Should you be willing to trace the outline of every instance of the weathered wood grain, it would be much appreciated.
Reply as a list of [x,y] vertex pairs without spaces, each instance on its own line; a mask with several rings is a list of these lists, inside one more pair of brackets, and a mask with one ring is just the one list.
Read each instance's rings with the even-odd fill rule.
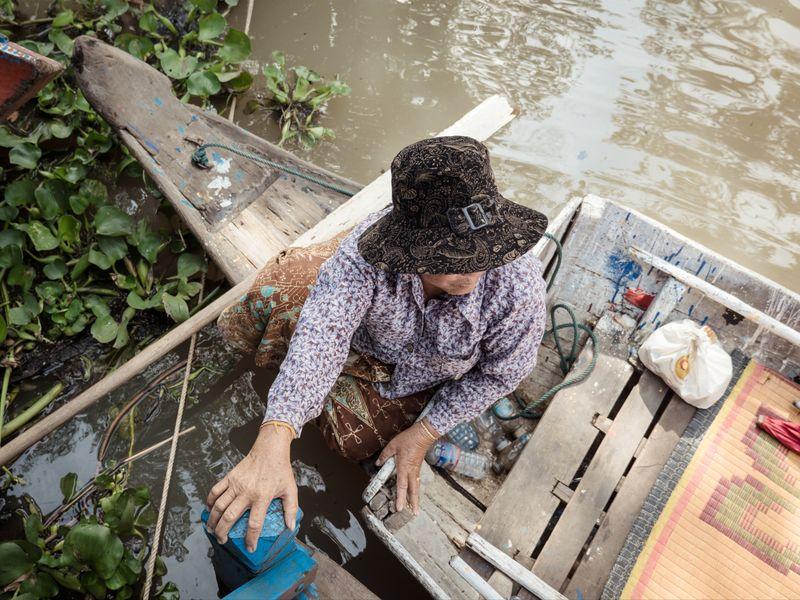
[[696,410],[673,394],[668,404],[627,475],[611,505],[600,523],[598,530],[564,592],[569,597],[576,597],[579,589],[584,598],[599,598],[615,561],[622,548],[635,519],[639,513],[660,471],[668,459]]
[[561,588],[630,461],[635,451],[666,395],[669,388],[656,376],[646,371],[626,398],[609,429],[591,460],[588,467],[559,520],[539,554],[534,564],[533,572],[556,589]]
[[[478,525],[477,531],[491,543],[510,555],[530,555],[560,501],[551,491],[558,482],[570,482],[599,431],[591,423],[596,414],[607,415],[625,386],[634,369],[626,361],[600,354],[594,371],[584,382],[562,390],[556,394],[522,453]],[[583,351],[573,370],[581,370],[588,364],[593,352],[588,346]]]
[[57,76],[63,69],[62,65],[56,61],[11,42],[0,33],[0,121],[5,120],[29,100],[35,96],[40,90]]

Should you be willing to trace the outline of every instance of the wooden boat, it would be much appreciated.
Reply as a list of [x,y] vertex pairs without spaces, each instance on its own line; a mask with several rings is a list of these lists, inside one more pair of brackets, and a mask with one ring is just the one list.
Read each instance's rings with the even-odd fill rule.
[[[78,82],[89,103],[107,120],[181,216],[232,284],[238,284],[222,297],[161,338],[115,372],[0,448],[0,464],[5,464],[30,445],[121,384],[208,323],[247,289],[258,268],[290,244],[302,245],[325,240],[357,223],[367,214],[390,203],[389,171],[365,187],[305,161],[255,136],[223,118],[176,100],[168,77],[122,51],[88,36],[76,38],[74,58]],[[440,135],[464,134],[484,140],[513,118],[515,112],[504,97],[490,97]],[[337,564],[318,551],[314,554],[319,564],[316,582],[323,597],[372,598],[369,591]],[[199,146],[210,143],[224,145],[235,150],[249,152],[286,167],[289,171],[266,168],[229,150],[219,149],[210,170],[199,169],[190,158]]]
[[[635,211],[593,195],[569,203],[550,225],[550,232],[563,242],[563,264],[547,299],[550,306],[563,302],[572,307],[579,320],[592,325],[599,342],[596,366],[588,380],[556,393],[510,473],[503,479],[493,475],[479,482],[455,476],[455,487],[438,472],[423,465],[421,514],[415,518],[391,512],[392,487],[379,474],[366,490],[363,514],[368,524],[435,598],[509,598],[513,590],[509,572],[525,581],[520,598],[601,598],[612,568],[654,482],[697,410],[672,393],[637,361],[637,347],[660,324],[687,317],[712,328],[728,351],[736,350],[793,380],[800,370],[800,296],[752,272]],[[527,403],[564,378],[552,338],[546,339],[539,352],[537,367],[515,393]],[[645,310],[624,300],[632,287],[653,300]],[[553,269],[553,244],[543,240],[533,250]],[[573,371],[581,370],[595,352],[588,343]]]
[[[485,597],[509,597],[512,583],[474,551],[496,547],[540,587],[540,597],[576,596],[597,597],[626,534],[655,477],[695,410],[672,395],[660,392],[636,361],[636,345],[659,324],[677,317],[690,317],[714,327],[726,348],[738,348],[781,373],[793,375],[800,364],[797,327],[800,322],[800,297],[636,212],[591,195],[572,202],[551,222],[550,232],[564,243],[564,261],[548,302],[572,304],[578,319],[592,325],[601,342],[596,367],[587,381],[556,394],[521,456],[505,480],[492,477],[478,483],[459,478],[451,481],[423,465],[422,515],[412,520],[390,513],[388,500],[392,492],[385,470],[369,485],[363,513],[368,524],[435,598],[477,597],[476,586]],[[75,42],[79,81],[89,101],[108,119],[235,286],[223,296],[147,348],[128,363],[0,449],[1,465],[204,327],[249,287],[257,267],[288,244],[303,245],[329,239],[390,202],[389,170],[352,197],[253,165],[220,151],[220,161],[229,161],[243,173],[218,195],[210,184],[220,174],[196,170],[188,157],[199,144],[213,142],[248,149],[343,188],[357,186],[268,144],[221,118],[174,101],[167,79],[125,54],[87,37]],[[514,111],[504,98],[495,95],[441,133],[485,139],[514,118]],[[522,400],[531,400],[563,378],[551,340],[542,345],[536,370],[516,391]],[[349,576],[332,566],[328,575],[321,569],[320,580],[338,581],[322,595],[341,596]],[[655,297],[645,311],[623,301],[627,288],[636,286]],[[553,245],[544,240],[532,250],[552,269],[555,258]],[[595,482],[587,494],[575,494],[573,480],[579,472],[585,484]],[[588,362],[593,350],[585,348],[577,368]],[[486,580],[504,594],[486,590]]]
[[0,121],[5,120],[61,72],[63,68],[60,63],[9,41],[6,37],[0,34]]

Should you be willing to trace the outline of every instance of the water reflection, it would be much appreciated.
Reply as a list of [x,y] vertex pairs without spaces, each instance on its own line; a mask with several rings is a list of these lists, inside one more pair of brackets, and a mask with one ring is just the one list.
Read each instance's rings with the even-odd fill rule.
[[[253,21],[256,59],[263,65],[274,48],[286,51],[290,62],[310,65],[327,75],[340,74],[353,88],[352,96],[334,101],[325,123],[336,131],[337,139],[312,151],[309,159],[365,183],[374,178],[404,144],[438,131],[491,93],[505,93],[520,109],[520,116],[489,141],[501,188],[515,200],[537,206],[552,215],[572,194],[591,192],[615,198],[654,217],[722,253],[794,289],[800,288],[795,274],[800,253],[800,228],[798,160],[799,132],[800,9],[796,3],[728,1],[661,2],[638,0],[623,3],[591,1],[461,0],[430,2],[284,2],[256,3]],[[238,114],[239,122],[258,133],[273,135],[263,118]]]
[[[211,598],[217,595],[217,582],[208,555],[210,546],[199,520],[208,490],[240,460],[253,442],[263,415],[264,400],[275,373],[255,368],[251,361],[241,358],[219,338],[216,329],[209,326],[199,334],[194,368],[208,367],[192,381],[182,428],[193,426],[197,429],[181,438],[169,498],[161,549],[169,574],[186,598]],[[305,515],[301,524],[301,539],[327,553],[332,559],[344,565],[380,596],[400,597],[418,594],[419,588],[410,575],[398,568],[394,581],[381,580],[376,564],[392,564],[394,560],[382,544],[367,534],[355,515],[361,506],[360,495],[368,479],[360,467],[330,453],[315,427],[306,427],[301,440],[293,444],[293,464],[299,489],[299,501]],[[81,485],[98,472],[97,451],[101,438],[121,406],[157,375],[183,359],[186,347],[165,356],[89,410],[29,450],[15,463],[14,471],[26,480],[9,491],[10,500],[3,513],[16,503],[24,493],[35,498],[45,513],[61,505],[60,478],[69,471],[76,472]],[[145,399],[136,410],[133,446],[135,452],[171,436],[180,377],[179,373],[169,384]],[[132,485],[148,485],[157,507],[167,456],[167,446],[135,462],[129,474]],[[112,437],[107,454],[107,462],[127,457],[131,441],[126,418]]]

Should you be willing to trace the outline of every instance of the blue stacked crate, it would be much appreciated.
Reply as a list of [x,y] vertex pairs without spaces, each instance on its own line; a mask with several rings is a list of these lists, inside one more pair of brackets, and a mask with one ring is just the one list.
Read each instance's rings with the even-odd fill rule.
[[[258,598],[259,600],[300,598],[312,600],[318,597],[316,588],[312,582],[316,573],[317,564],[307,549],[297,543],[296,538],[303,512],[298,509],[295,531],[289,530],[285,525],[281,499],[275,499],[270,504],[256,549],[251,553],[246,550],[245,541],[249,511],[245,512],[232,527],[225,544],[219,544],[212,532],[206,531],[214,549],[214,567],[223,586],[234,591],[225,596],[225,600],[246,600]],[[209,512],[204,510],[201,519],[204,524],[208,522]]]

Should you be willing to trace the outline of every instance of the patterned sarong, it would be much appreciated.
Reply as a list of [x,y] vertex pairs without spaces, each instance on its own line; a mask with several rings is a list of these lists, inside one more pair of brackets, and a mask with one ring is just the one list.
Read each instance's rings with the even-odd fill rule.
[[[259,366],[278,368],[284,357],[304,303],[316,280],[319,268],[335,251],[345,234],[343,233],[327,242],[304,248],[291,248],[282,252],[262,269],[248,292],[235,304],[225,309],[216,322],[225,339],[240,351],[255,355],[255,363]],[[382,399],[371,382],[389,381],[392,368],[369,356],[351,351],[344,366],[325,402],[324,408],[317,422],[328,445],[345,457],[355,460],[362,460],[376,453],[387,444],[394,435],[411,425],[435,391],[427,390],[399,399]]]

